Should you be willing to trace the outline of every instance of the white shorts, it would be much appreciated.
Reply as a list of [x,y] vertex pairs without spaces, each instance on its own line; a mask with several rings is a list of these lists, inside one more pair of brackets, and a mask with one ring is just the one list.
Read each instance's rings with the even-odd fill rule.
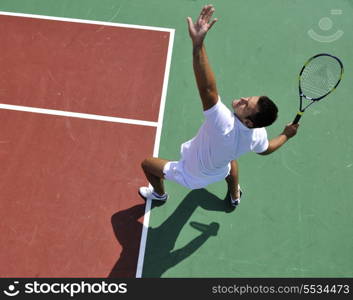
[[[164,167],[163,171],[165,179],[173,181],[185,187],[193,190],[194,189],[200,189],[205,187],[211,183],[213,183],[206,180],[202,180],[201,178],[196,178],[191,176],[184,171],[184,162],[185,161],[182,160],[178,161],[171,161],[167,163]],[[216,181],[215,179],[214,182]]]

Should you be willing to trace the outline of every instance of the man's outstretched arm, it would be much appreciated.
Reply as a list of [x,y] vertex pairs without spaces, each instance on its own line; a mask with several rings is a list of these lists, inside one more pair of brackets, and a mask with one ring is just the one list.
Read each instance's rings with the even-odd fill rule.
[[193,65],[196,81],[203,106],[203,110],[208,110],[218,102],[218,94],[215,77],[209,63],[205,47],[203,43],[207,33],[218,19],[210,20],[215,10],[212,5],[207,5],[202,10],[195,24],[190,17],[187,18],[190,37],[191,37],[193,45]]
[[269,145],[267,150],[261,153],[258,154],[262,155],[266,155],[270,154],[274,152],[287,142],[289,139],[296,135],[299,124],[288,124],[280,135],[274,138],[269,141]]

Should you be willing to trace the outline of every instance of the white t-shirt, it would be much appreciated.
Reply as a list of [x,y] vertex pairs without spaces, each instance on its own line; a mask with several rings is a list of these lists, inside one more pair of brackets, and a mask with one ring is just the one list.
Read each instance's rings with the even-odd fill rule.
[[183,161],[185,176],[190,179],[193,183],[194,188],[200,188],[217,181],[224,179],[228,174],[230,170],[230,161],[236,159],[241,155],[250,152],[260,153],[266,151],[269,144],[266,129],[262,128],[249,129],[236,117],[234,113],[223,104],[219,99],[216,105],[204,112],[205,120],[195,137],[181,145],[181,159]]

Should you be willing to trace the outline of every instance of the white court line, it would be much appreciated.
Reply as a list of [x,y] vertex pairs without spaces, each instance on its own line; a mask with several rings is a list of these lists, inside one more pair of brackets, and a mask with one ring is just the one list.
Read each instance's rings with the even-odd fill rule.
[[[46,109],[34,108],[4,104],[0,104],[0,108],[33,112],[40,113],[89,119],[112,122],[124,123],[157,127],[156,132],[156,136],[154,145],[153,156],[158,156],[159,152],[160,139],[162,130],[165,106],[167,90],[168,85],[171,62],[174,39],[175,29],[158,27],[136,25],[117,23],[97,21],[48,16],[0,11],[0,15],[12,16],[59,21],[90,24],[138,29],[160,31],[168,32],[170,33],[167,57],[159,112],[158,118],[158,122],[152,122],[111,117],[88,114],[84,114],[64,111]],[[142,234],[140,244],[138,263],[135,277],[140,278],[142,275],[146,244],[149,224],[151,205],[151,201],[146,202]]]
[[[170,33],[169,43],[167,57],[165,72],[164,77],[162,93],[159,113],[158,122],[153,154],[154,157],[158,157],[159,151],[160,141],[162,129],[166,97],[170,70],[172,54],[174,39],[174,35],[175,31],[173,29]],[[151,200],[147,200],[146,203],[142,234],[140,244],[139,254],[136,274],[136,278],[141,278],[142,276],[143,266],[145,254],[146,244],[150,217],[151,205]]]
[[154,127],[158,127],[158,123],[156,122],[147,121],[131,119],[114,117],[105,116],[92,114],[80,113],[67,111],[47,109],[33,107],[3,104],[0,103],[0,109],[12,110],[16,111],[29,112],[41,114],[60,116],[78,118],[84,119],[101,121],[117,123],[121,123],[135,125],[149,126]]
[[49,20],[68,22],[88,24],[107,26],[120,27],[130,28],[135,29],[139,29],[157,31],[174,32],[174,30],[175,29],[158,27],[129,24],[117,23],[101,21],[97,21],[80,19],[73,18],[59,17],[40,15],[33,14],[17,13],[12,12],[0,11],[0,15],[13,16],[18,17],[31,18]]

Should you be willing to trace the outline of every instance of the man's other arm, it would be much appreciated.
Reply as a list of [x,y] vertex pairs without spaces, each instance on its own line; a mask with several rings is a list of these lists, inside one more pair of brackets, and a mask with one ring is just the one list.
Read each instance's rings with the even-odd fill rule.
[[214,74],[209,63],[204,43],[205,38],[207,33],[218,19],[210,20],[215,10],[212,5],[207,5],[202,10],[195,24],[190,17],[187,18],[189,33],[193,46],[193,67],[197,85],[202,102],[204,110],[208,110],[218,102],[218,93]]
[[267,155],[272,153],[279,149],[282,145],[283,145],[291,138],[296,135],[299,124],[288,124],[280,135],[274,138],[269,141],[269,145],[267,150],[263,152],[257,154],[263,155]]

